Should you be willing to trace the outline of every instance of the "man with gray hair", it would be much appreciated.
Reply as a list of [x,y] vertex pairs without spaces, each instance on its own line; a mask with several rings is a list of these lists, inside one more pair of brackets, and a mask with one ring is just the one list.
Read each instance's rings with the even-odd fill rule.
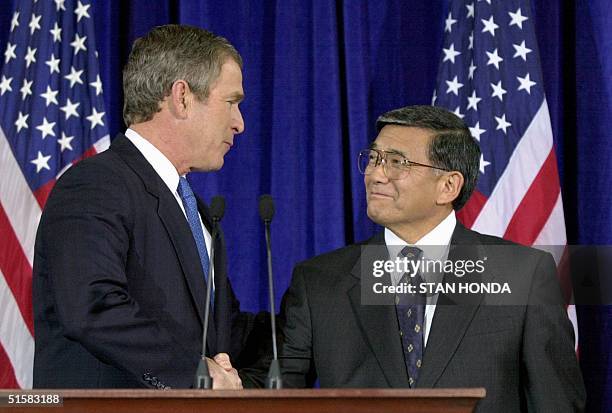
[[[317,377],[321,387],[433,388],[485,387],[487,395],[477,406],[478,412],[571,412],[584,410],[585,392],[573,347],[573,331],[563,307],[553,259],[550,254],[466,229],[454,215],[468,200],[476,184],[480,155],[479,147],[462,120],[447,110],[431,106],[411,106],[387,112],[378,118],[376,140],[359,154],[358,169],[364,176],[368,217],[385,229],[368,240],[315,257],[296,266],[291,284],[283,299],[281,315],[285,322],[279,358],[285,387],[308,387]],[[467,276],[446,268],[439,274],[391,269],[382,274],[374,274],[373,269],[378,262],[393,264],[397,260],[417,265],[436,261],[458,265],[470,262],[484,267]],[[491,280],[512,285],[514,295],[500,298],[485,293],[455,294],[452,287],[471,281],[477,286]],[[445,288],[430,293],[431,286]],[[388,296],[375,296],[384,291],[387,286]],[[404,285],[409,294],[400,293]],[[441,275],[437,280],[427,275]]]
[[[135,42],[123,73],[125,134],[119,134],[107,151],[79,163],[66,172],[57,182],[44,209],[36,239],[33,284],[35,323],[34,386],[40,388],[115,388],[119,387],[186,388],[193,384],[202,346],[206,283],[210,265],[213,269],[213,300],[207,343],[210,354],[218,354],[208,361],[215,388],[241,388],[241,381],[230,361],[239,358],[253,324],[253,316],[240,311],[228,279],[222,234],[211,238],[213,222],[206,207],[193,193],[185,176],[191,171],[215,171],[222,167],[225,155],[234,144],[234,137],[245,129],[239,105],[243,98],[241,56],[227,40],[202,29],[177,25],[156,27]],[[212,244],[215,248],[214,263],[209,259]]]

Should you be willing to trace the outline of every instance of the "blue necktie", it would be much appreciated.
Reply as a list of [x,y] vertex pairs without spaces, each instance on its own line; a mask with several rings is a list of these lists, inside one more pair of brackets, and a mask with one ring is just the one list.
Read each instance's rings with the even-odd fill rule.
[[[423,329],[425,306],[425,297],[418,293],[413,295],[409,294],[400,295],[396,296],[396,310],[400,332],[400,337],[404,354],[405,364],[407,369],[410,387],[415,387],[416,385],[422,363],[424,346]],[[410,261],[418,261],[422,253],[420,249],[416,247],[405,247],[400,253]],[[400,283],[406,283],[414,285],[417,289],[421,280],[421,275],[417,273],[412,277],[406,273],[401,278]]]
[[208,276],[210,263],[202,227],[197,207],[197,202],[194,194],[186,178],[180,177],[179,181],[178,192],[183,204],[187,218],[199,255],[205,282],[206,282]]

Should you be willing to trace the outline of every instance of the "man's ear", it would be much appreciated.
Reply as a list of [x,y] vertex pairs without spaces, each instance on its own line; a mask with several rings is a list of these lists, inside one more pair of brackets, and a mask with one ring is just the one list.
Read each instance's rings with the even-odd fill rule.
[[183,119],[187,118],[188,110],[190,104],[189,100],[192,94],[187,82],[183,80],[176,80],[172,85],[170,95],[165,98],[170,112],[173,116],[179,119]]
[[446,172],[441,175],[438,180],[438,196],[436,200],[436,205],[443,205],[452,203],[459,195],[464,183],[464,177],[459,171],[449,171],[451,172]]

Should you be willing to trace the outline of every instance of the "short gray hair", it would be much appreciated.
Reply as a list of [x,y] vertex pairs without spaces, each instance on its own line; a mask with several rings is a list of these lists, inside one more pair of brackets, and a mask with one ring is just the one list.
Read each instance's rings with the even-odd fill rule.
[[453,202],[453,208],[458,211],[466,204],[476,186],[478,176],[481,151],[477,142],[472,136],[469,129],[463,121],[453,113],[441,107],[419,105],[400,108],[383,114],[376,121],[377,133],[386,125],[396,125],[420,128],[432,131],[432,137],[428,150],[428,159],[434,166],[448,170],[460,172],[464,178],[464,183],[458,196]]
[[147,34],[135,41],[123,72],[123,87],[124,95],[123,118],[127,126],[149,120],[160,110],[159,103],[170,94],[173,83],[180,78],[186,82],[199,100],[204,100],[208,97],[211,85],[217,80],[223,64],[231,57],[242,69],[242,59],[234,47],[224,38],[200,28],[183,25],[166,25],[156,27]]

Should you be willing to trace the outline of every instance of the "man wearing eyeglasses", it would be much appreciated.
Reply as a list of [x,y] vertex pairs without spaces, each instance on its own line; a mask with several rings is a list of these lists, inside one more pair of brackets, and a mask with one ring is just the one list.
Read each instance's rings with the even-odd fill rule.
[[[377,119],[378,135],[370,147],[359,153],[358,168],[364,176],[368,217],[385,229],[369,240],[316,257],[296,266],[291,285],[283,300],[281,315],[285,325],[280,359],[286,387],[311,387],[317,378],[321,387],[433,388],[485,387],[488,394],[476,409],[483,412],[504,411],[562,412],[584,410],[585,392],[573,345],[573,332],[563,306],[552,255],[465,229],[454,215],[468,200],[475,186],[479,169],[480,149],[463,121],[445,109],[429,106],[412,106],[385,113]],[[447,287],[469,282],[477,285],[506,283],[514,290],[512,294],[496,294],[480,291],[458,293]],[[484,269],[459,277],[459,265],[469,261],[480,263]],[[425,271],[425,262],[451,262],[451,269]],[[378,262],[413,264],[401,269],[396,265],[375,274]],[[447,286],[446,290],[422,292],[423,285]],[[376,290],[391,292],[382,298],[372,292]]]

